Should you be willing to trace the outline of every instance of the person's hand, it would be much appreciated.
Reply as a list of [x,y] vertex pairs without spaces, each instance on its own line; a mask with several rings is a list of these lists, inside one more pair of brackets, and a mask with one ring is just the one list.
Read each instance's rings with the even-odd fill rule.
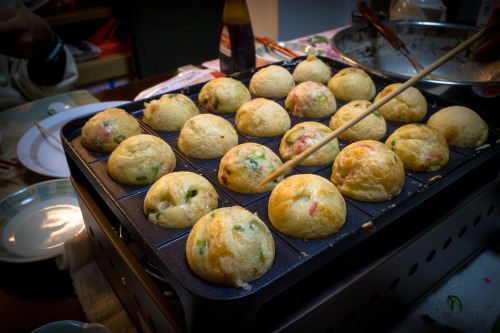
[[47,22],[36,14],[27,9],[0,8],[0,53],[8,56],[20,58],[38,57],[42,57],[50,53],[56,42],[56,36]]
[[500,2],[493,9],[487,23],[485,27],[487,30],[486,34],[478,41],[477,47],[471,55],[471,60],[482,63],[490,63],[500,59]]

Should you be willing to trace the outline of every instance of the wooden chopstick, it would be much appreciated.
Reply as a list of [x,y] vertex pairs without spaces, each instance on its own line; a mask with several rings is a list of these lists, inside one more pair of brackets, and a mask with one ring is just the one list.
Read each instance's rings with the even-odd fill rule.
[[266,37],[263,38],[259,37],[255,37],[255,39],[259,42],[268,46],[284,54],[293,58],[297,57],[301,56],[300,55],[296,53],[285,47],[283,47],[276,42]]
[[407,81],[398,88],[370,106],[368,109],[342,126],[338,128],[327,136],[300,154],[285,163],[279,168],[274,171],[255,187],[258,188],[282,175],[290,172],[293,167],[327,143],[335,138],[353,125],[361,120],[402,92],[413,85],[434,70],[446,62],[451,58],[471,44],[479,39],[485,34],[486,28],[484,28],[463,42],[439,59]]
[[24,166],[22,164],[8,161],[1,159],[0,160],[0,164],[5,164],[11,166],[17,167],[19,168],[23,168]]
[[34,121],[34,124],[42,131],[49,135],[54,139],[60,144],[62,144],[62,142],[55,136],[41,125],[36,121]]

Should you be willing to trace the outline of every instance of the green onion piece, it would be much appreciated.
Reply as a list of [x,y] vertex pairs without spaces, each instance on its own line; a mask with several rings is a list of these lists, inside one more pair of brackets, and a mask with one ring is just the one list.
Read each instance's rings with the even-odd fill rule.
[[215,96],[215,104],[214,102],[213,107],[214,111],[217,110],[219,104],[219,100],[218,96]]
[[233,230],[240,231],[240,232],[244,232],[245,230],[243,226],[239,225],[235,225],[234,227],[233,225]]
[[149,178],[146,176],[138,176],[140,177],[136,177],[136,180],[141,182],[146,180]]
[[394,151],[395,149],[396,144],[396,140],[392,140],[391,143],[392,150]]
[[122,135],[118,135],[114,137],[114,142],[118,144],[119,144],[127,138],[126,136]]
[[248,164],[248,166],[252,171],[257,172],[258,170],[258,166],[259,168],[258,162],[251,158],[247,158]]
[[263,264],[265,263],[265,257],[264,255],[261,247],[259,247],[258,250],[258,254],[260,263]]
[[188,200],[188,199],[197,195],[197,190],[188,190],[186,194],[186,200]]
[[462,311],[463,307],[461,300],[456,296],[454,295],[448,295],[447,298],[447,302],[452,310],[454,310],[455,303],[458,305],[459,309],[459,311]]
[[208,246],[207,242],[200,239],[198,241],[197,239],[196,245],[198,248],[198,253],[199,255],[203,255],[208,247]]
[[156,176],[158,174],[159,170],[159,166],[157,165],[155,166],[150,166],[150,168],[153,174],[153,176]]
[[255,230],[259,229],[260,225],[259,224],[256,220],[251,220],[249,223],[249,227],[251,230]]
[[322,94],[321,94],[315,99],[317,100],[315,100],[317,104],[322,104],[328,102],[328,99],[326,95]]
[[302,130],[304,130],[304,129],[303,125],[302,127],[299,127],[294,130],[286,137],[285,141],[286,143],[291,144],[295,142],[292,137],[293,135]]

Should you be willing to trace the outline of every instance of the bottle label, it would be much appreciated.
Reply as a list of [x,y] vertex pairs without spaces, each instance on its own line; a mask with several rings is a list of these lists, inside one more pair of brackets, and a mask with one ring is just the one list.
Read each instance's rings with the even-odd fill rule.
[[220,52],[229,57],[231,57],[231,44],[230,40],[229,31],[226,25],[224,25],[222,31],[221,35],[219,48]]

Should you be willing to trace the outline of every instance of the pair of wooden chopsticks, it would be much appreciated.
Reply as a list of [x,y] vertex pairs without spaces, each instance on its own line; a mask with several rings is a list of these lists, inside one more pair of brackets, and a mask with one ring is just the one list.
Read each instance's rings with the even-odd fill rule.
[[0,160],[0,168],[3,169],[7,169],[9,168],[1,164],[3,164],[19,168],[23,168],[24,166],[22,164],[5,160],[1,159]]
[[300,55],[294,52],[287,48],[280,45],[276,42],[266,37],[263,38],[259,37],[255,37],[255,39],[259,42],[268,46],[292,58],[299,57]]
[[293,167],[327,143],[335,138],[349,128],[373,112],[405,90],[413,85],[434,70],[446,62],[451,58],[471,44],[480,39],[486,32],[486,28],[484,28],[460,44],[442,57],[410,79],[403,84],[397,89],[387,95],[372,105],[362,113],[334,131],[324,138],[291,160],[286,162],[279,168],[274,171],[255,187],[257,188],[275,179],[280,176],[290,172]]

